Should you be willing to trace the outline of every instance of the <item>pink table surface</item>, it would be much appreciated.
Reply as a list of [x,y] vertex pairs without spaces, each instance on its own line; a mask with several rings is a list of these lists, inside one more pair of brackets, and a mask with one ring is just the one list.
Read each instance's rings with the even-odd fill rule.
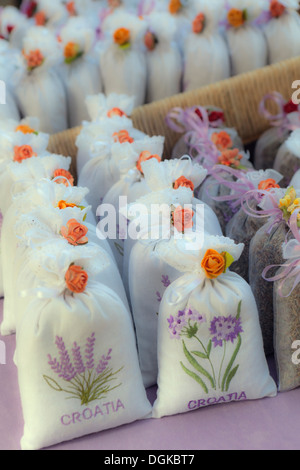
[[[152,450],[195,450],[300,450],[300,388],[292,391],[278,394],[275,398],[215,405],[184,414],[158,419],[150,419],[139,421],[113,429],[90,435],[56,445],[46,450],[101,450],[105,451]],[[23,421],[17,376],[17,369],[13,362],[13,357],[15,346],[15,335],[7,337],[0,336],[0,340],[4,342],[6,351],[5,364],[0,364],[0,450],[20,450],[20,441],[23,430]],[[155,400],[156,387],[146,390],[151,402]],[[269,361],[271,373],[276,380],[273,360]],[[2,310],[3,300],[0,300],[0,321],[2,321]]]

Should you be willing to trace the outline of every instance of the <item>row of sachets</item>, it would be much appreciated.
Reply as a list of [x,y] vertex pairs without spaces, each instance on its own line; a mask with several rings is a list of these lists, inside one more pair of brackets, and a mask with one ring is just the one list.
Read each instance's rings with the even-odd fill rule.
[[182,91],[188,91],[246,72],[299,55],[300,20],[297,10],[299,0],[214,0],[121,1],[84,1],[41,0],[33,2],[25,2],[21,11],[13,7],[7,7],[2,10],[0,19],[1,47],[0,79],[7,84],[7,105],[4,112],[14,118],[27,115],[39,117],[42,131],[49,133],[57,132],[79,125],[87,118],[84,102],[86,96],[103,92],[107,95],[113,93],[135,95],[135,106],[169,97]]
[[[299,387],[297,351],[297,343],[300,332],[298,318],[299,292],[299,253],[300,203],[299,166],[300,118],[299,106],[291,101],[286,101],[280,93],[274,92],[265,96],[260,103],[259,111],[269,121],[270,127],[263,133],[255,144],[252,156],[249,150],[245,152],[232,129],[227,128],[223,110],[211,107],[206,109],[196,106],[185,109],[178,108],[171,110],[166,119],[168,125],[174,130],[183,134],[175,146],[172,157],[177,158],[184,151],[188,152],[208,170],[208,175],[200,190],[199,195],[214,211],[218,218],[224,234],[236,242],[244,244],[244,250],[238,261],[232,264],[231,270],[239,274],[250,284],[257,305],[263,337],[265,354],[275,354],[280,391]],[[267,104],[269,100],[276,104],[275,113],[271,112]]]
[[[153,417],[182,413],[215,403],[275,396],[276,387],[270,375],[263,349],[263,342],[255,299],[248,283],[239,275],[229,269],[241,257],[244,245],[224,236],[216,212],[199,195],[209,177],[208,169],[189,155],[184,153],[180,158],[165,158],[164,138],[160,136],[148,136],[135,129],[129,116],[130,110],[128,97],[112,95],[107,98],[101,95],[97,97],[88,97],[87,103],[94,103],[94,119],[85,123],[77,139],[79,171],[79,183],[91,188],[88,201],[96,213],[100,233],[106,233],[118,264],[131,309],[136,333],[139,361],[145,387],[158,384],[158,394],[153,406]],[[213,130],[217,141],[227,138],[242,144],[235,130],[220,127]],[[240,150],[248,167],[247,153]],[[198,114],[194,113],[195,118],[200,121]]]
[[133,324],[123,284],[115,261],[107,241],[97,236],[95,220],[86,199],[89,189],[74,185],[74,178],[70,171],[71,158],[49,153],[47,149],[49,136],[39,131],[37,119],[26,119],[21,122],[8,121],[1,124],[1,209],[3,216],[1,244],[4,300],[1,333],[5,335],[16,333],[16,348],[14,357],[18,372],[18,380],[24,420],[24,429],[21,445],[22,449],[37,449],[148,417],[151,413],[151,406],[147,398],[139,366]]
[[[151,416],[155,418],[189,411],[217,403],[274,397],[278,390],[269,373],[255,298],[249,284],[230,268],[241,256],[244,245],[224,236],[216,212],[198,196],[209,171],[186,154],[179,159],[163,159],[164,137],[148,136],[134,128],[130,115],[134,97],[97,95],[86,100],[94,105],[95,119],[85,123],[77,140],[80,155],[80,143],[87,146],[82,156],[82,169],[78,171],[78,187],[70,173],[70,159],[47,152],[48,136],[40,132],[31,120],[11,124],[11,128],[1,132],[1,140],[9,143],[2,155],[2,177],[7,183],[0,201],[7,201],[7,195],[11,194],[11,201],[3,207],[3,221],[1,242],[4,289],[4,318],[1,326],[3,335],[16,332],[16,361],[25,424],[21,447],[35,449]],[[151,407],[144,388],[158,384],[157,398]],[[224,139],[223,129],[214,129],[220,139]],[[84,187],[80,182],[83,174],[86,178]],[[93,163],[90,172],[84,169]]]

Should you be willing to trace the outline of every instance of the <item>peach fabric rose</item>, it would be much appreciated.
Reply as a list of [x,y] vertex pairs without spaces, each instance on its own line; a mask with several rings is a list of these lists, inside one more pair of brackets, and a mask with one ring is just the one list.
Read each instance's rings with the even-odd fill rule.
[[25,54],[25,58],[27,62],[27,66],[29,70],[31,70],[42,65],[44,61],[44,57],[40,50],[38,49],[37,49],[29,52],[29,54]]
[[243,25],[245,21],[245,12],[241,10],[235,8],[231,8],[227,15],[227,19],[230,25],[237,28]]
[[77,205],[73,203],[67,203],[66,201],[62,200],[60,200],[57,205],[58,208],[63,210],[64,209],[68,207],[77,207]]
[[127,114],[120,109],[121,108],[115,107],[111,109],[107,112],[107,117],[112,118],[110,117],[116,116],[121,116],[119,117],[127,116],[125,115]]
[[122,27],[120,28],[119,28],[115,31],[113,36],[114,40],[114,42],[120,46],[122,46],[126,45],[130,43],[130,30],[126,28]]
[[140,155],[136,165],[137,169],[143,174],[142,168],[141,164],[145,161],[147,161],[153,158],[154,158],[159,162],[161,162],[161,158],[156,154],[152,154],[148,151],[142,151]]
[[46,15],[44,11],[40,11],[36,13],[34,17],[35,21],[35,24],[38,26],[43,26],[45,25],[47,20]]
[[[64,184],[65,186],[74,185],[74,179],[71,173],[68,171],[64,169],[58,169],[54,171],[53,178],[61,177],[65,177],[64,178],[60,178],[55,180],[56,183],[60,184]],[[67,179],[68,181],[65,180]],[[69,180],[69,184],[68,183]]]
[[186,177],[182,176],[176,180],[173,186],[175,188],[173,189],[178,189],[180,187],[185,187],[190,188],[193,192],[194,190],[194,185],[192,181],[187,179]]
[[15,146],[14,149],[14,155],[13,160],[16,162],[20,163],[24,160],[30,158],[34,156],[36,157],[37,155],[33,150],[31,146],[27,145],[23,145],[21,146]]
[[134,139],[131,137],[130,136],[127,130],[121,130],[121,131],[113,133],[113,138],[114,142],[125,143],[125,142],[132,143],[134,142]]
[[108,6],[112,9],[114,9],[120,7],[122,2],[121,0],[108,0]]
[[181,9],[182,5],[180,0],[170,0],[169,7],[169,11],[171,14],[175,14]]
[[66,272],[65,278],[66,284],[68,289],[73,292],[78,294],[84,292],[86,288],[88,280],[88,274],[84,271],[82,267],[78,266],[79,265],[72,264],[68,269],[67,274]]
[[232,149],[227,150],[223,150],[221,155],[218,159],[219,164],[227,166],[234,168],[238,168],[240,164],[240,160],[242,159],[242,155],[239,154],[239,149]]
[[61,234],[68,242],[70,244],[74,246],[87,244],[88,242],[88,238],[86,235],[88,231],[88,228],[84,225],[80,224],[76,219],[70,219],[67,223],[67,227],[63,226],[61,229]]
[[272,17],[274,18],[278,18],[281,16],[282,16],[286,9],[286,7],[277,0],[272,0],[270,6],[270,12]]
[[151,51],[154,50],[157,43],[158,42],[156,37],[152,32],[148,31],[147,31],[144,37],[144,43],[147,49]]
[[172,214],[172,221],[174,226],[178,232],[184,233],[185,229],[188,229],[193,227],[193,221],[194,211],[191,209],[181,207],[183,206],[178,206]]
[[17,132],[19,131],[23,133],[24,134],[28,134],[33,133],[37,134],[35,133],[37,132],[28,125],[24,124],[17,126],[15,130]]
[[66,3],[66,8],[70,16],[76,16],[76,12],[75,1],[70,1]]
[[211,139],[215,146],[221,151],[226,150],[230,148],[232,148],[233,144],[232,140],[229,134],[225,131],[222,131],[218,133],[213,133]]
[[214,249],[208,249],[205,254],[203,259],[201,263],[201,267],[204,269],[206,276],[210,279],[215,279],[225,272],[226,266],[226,264],[225,257]]
[[195,18],[193,21],[192,26],[193,31],[195,34],[199,34],[203,31],[205,22],[205,16],[203,13],[199,13]]
[[270,178],[269,179],[262,181],[259,183],[258,188],[260,190],[264,190],[268,191],[273,188],[280,188],[280,187],[276,182],[274,179]]

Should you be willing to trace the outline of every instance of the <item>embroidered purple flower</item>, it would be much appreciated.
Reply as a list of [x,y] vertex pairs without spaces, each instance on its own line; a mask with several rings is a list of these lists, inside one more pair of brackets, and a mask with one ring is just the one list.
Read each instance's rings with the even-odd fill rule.
[[156,293],[157,301],[160,302],[161,302],[162,298],[160,293],[157,291]]
[[163,285],[165,288],[169,287],[170,283],[171,285],[171,280],[170,282],[168,275],[162,275],[162,279],[161,281]]
[[182,336],[186,336],[190,338],[194,337],[197,333],[199,328],[199,324],[206,322],[205,316],[196,311],[194,311],[190,308],[186,308],[186,309],[182,311],[178,311],[176,317],[171,315],[167,320],[169,324],[169,331],[172,338],[178,339]]
[[236,338],[237,339],[238,335],[243,332],[240,318],[236,318],[231,316],[227,317],[216,317],[212,320],[210,328],[210,332],[213,336],[212,340],[215,348],[218,346],[223,347],[223,341],[227,342],[231,341],[232,344]]

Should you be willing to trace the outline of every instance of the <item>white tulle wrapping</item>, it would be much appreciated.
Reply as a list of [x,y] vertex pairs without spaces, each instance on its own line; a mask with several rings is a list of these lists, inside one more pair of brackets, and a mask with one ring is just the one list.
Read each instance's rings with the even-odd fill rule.
[[[18,377],[25,425],[21,445],[23,450],[40,449],[67,440],[148,417],[151,410],[142,382],[139,369],[133,327],[128,311],[119,297],[110,289],[94,280],[95,271],[93,266],[96,260],[95,254],[85,250],[80,252],[77,247],[55,253],[50,264],[48,255],[42,262],[42,256],[37,265],[37,275],[41,294],[30,303],[23,317],[17,332],[17,342],[16,359],[18,366]],[[57,388],[48,384],[59,383],[68,388],[62,377],[57,376],[49,363],[49,355],[61,357],[56,347],[59,337],[70,354],[69,358],[75,368],[75,376],[80,380],[83,366],[90,373],[96,373],[97,363],[106,356],[110,354],[109,367],[116,375],[108,392],[110,401],[122,403],[121,409],[114,413],[97,415],[98,419],[85,420],[78,426],[64,426],[63,417],[71,416],[75,412],[83,413],[81,399],[66,400],[67,393],[57,394]],[[89,281],[84,293],[71,295],[69,293],[61,294],[66,270],[72,262],[81,265],[89,275]],[[82,352],[81,373],[78,372],[78,363],[73,351],[76,346],[80,347]],[[93,346],[89,355],[89,362],[84,356],[84,348],[88,338],[93,339]],[[36,416],[43,411],[47,413],[47,425]],[[84,408],[94,408],[97,404],[87,401]],[[47,299],[48,289],[58,292]],[[32,259],[33,272],[36,260]],[[90,272],[90,262],[94,263]]]
[[[232,240],[221,237],[208,237],[203,245],[193,252],[189,252],[184,242],[175,244],[166,252],[163,246],[158,248],[157,255],[181,269],[182,275],[166,289],[159,312],[158,323],[158,392],[152,414],[154,418],[186,412],[191,409],[188,405],[194,400],[204,399],[204,404],[208,398],[217,400],[230,393],[236,394],[236,400],[243,391],[247,399],[258,399],[266,396],[275,397],[277,392],[276,386],[270,375],[266,359],[264,355],[262,339],[255,300],[249,286],[242,278],[228,270],[215,280],[207,279],[200,264],[207,249],[214,249],[220,253],[226,251],[238,258],[244,245],[235,245]],[[182,349],[182,341],[170,337],[168,318],[177,316],[178,312],[186,309],[191,309],[206,317],[206,322],[198,324],[197,335],[205,346],[212,337],[208,327],[213,318],[224,316],[237,316],[238,304],[242,300],[240,315],[243,332],[241,333],[242,341],[237,358],[239,366],[236,381],[233,379],[227,391],[215,390],[208,386],[208,393],[204,392],[197,382],[187,375],[182,368],[181,363],[187,368],[192,369],[185,356]],[[214,366],[222,364],[223,348],[212,346],[211,355],[211,360]],[[183,337],[188,348],[200,349],[199,342]],[[227,342],[227,352],[231,349],[231,355],[236,346]],[[204,362],[197,358],[200,363]]]

